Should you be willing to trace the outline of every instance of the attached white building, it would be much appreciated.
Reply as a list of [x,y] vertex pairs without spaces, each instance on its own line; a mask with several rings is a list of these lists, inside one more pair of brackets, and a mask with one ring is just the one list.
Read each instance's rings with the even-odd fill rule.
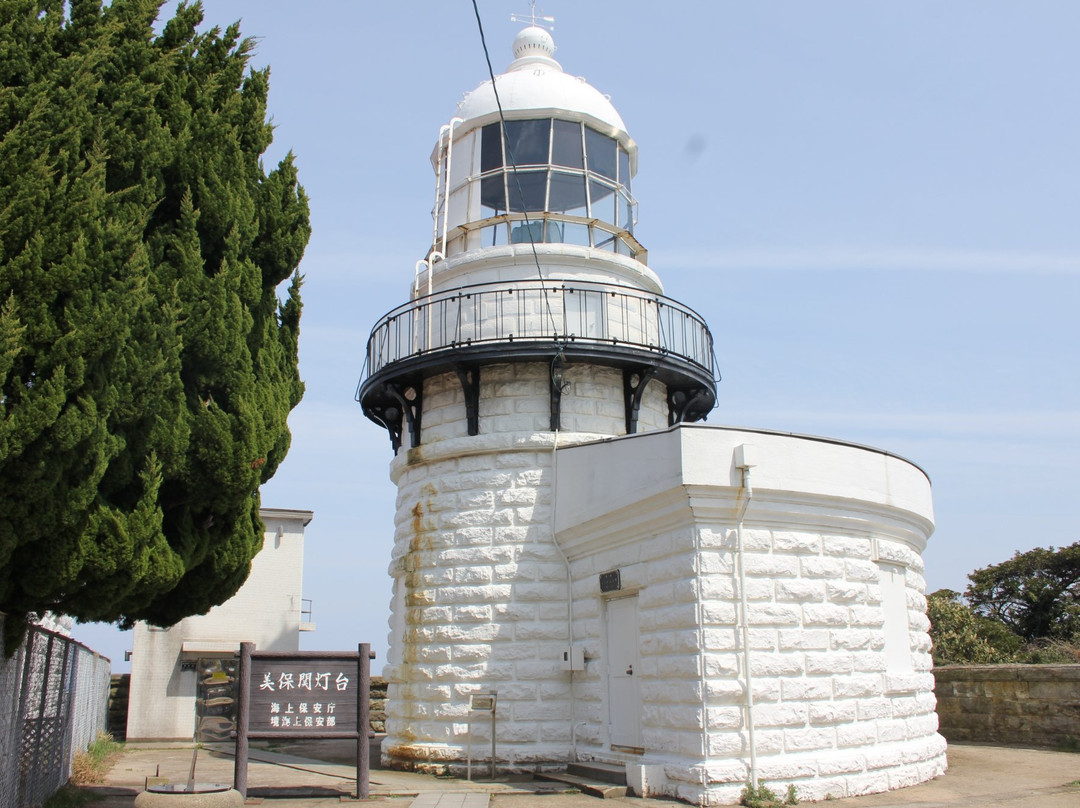
[[395,454],[389,471],[398,488],[388,680],[387,736],[381,750],[389,766],[429,771],[463,771],[468,753],[491,749],[487,718],[469,712],[472,695],[495,692],[496,764],[503,770],[552,770],[585,760],[621,765],[638,793],[673,796],[699,805],[734,804],[747,781],[763,781],[813,800],[882,791],[928,780],[945,770],[945,742],[937,732],[921,555],[933,527],[930,482],[919,467],[883,451],[822,438],[700,424],[716,403],[712,334],[696,311],[668,297],[634,233],[637,205],[631,193],[638,149],[609,100],[588,84],[563,72],[548,32],[532,26],[518,34],[509,71],[469,92],[442,131],[431,159],[437,178],[433,245],[415,269],[410,298],[374,326],[358,397],[367,417],[387,430]]
[[232,598],[203,615],[186,618],[166,630],[139,622],[134,628],[127,741],[164,740],[228,740],[235,714],[236,654],[242,641],[254,642],[259,651],[299,651],[299,632],[315,630],[302,596],[303,555],[305,528],[314,516],[312,511],[262,508],[259,514],[266,528],[263,549],[255,555],[248,579]]

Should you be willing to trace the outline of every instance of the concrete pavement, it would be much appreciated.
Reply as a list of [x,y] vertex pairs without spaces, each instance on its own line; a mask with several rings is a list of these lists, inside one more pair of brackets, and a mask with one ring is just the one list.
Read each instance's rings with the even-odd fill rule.
[[[929,783],[882,794],[828,801],[838,808],[1031,808],[1080,808],[1080,754],[1030,749],[954,744],[949,746],[949,772]],[[562,785],[523,778],[493,782],[470,782],[451,778],[375,769],[371,773],[371,799],[396,802],[405,808],[597,808],[596,798],[568,791]],[[340,747],[305,748],[297,746],[278,751],[252,750],[249,765],[249,804],[272,799],[274,808],[332,808],[355,794],[355,765],[350,751]],[[98,808],[129,808],[149,777],[159,776],[173,783],[187,783],[193,751],[190,747],[144,745],[128,748],[109,773],[105,786],[91,788],[103,799]],[[201,749],[196,760],[196,781],[232,784],[234,758],[220,749]],[[659,806],[662,801],[625,797],[618,800],[644,808]],[[318,754],[323,760],[301,755],[297,751]]]

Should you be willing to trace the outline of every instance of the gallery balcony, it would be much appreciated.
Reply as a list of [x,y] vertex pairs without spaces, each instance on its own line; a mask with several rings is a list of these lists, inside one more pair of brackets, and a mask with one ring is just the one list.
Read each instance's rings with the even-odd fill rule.
[[[396,450],[407,427],[414,446],[418,445],[423,379],[451,371],[461,379],[466,396],[470,434],[478,433],[477,406],[480,368],[494,363],[546,362],[555,367],[577,362],[620,368],[623,372],[628,434],[636,431],[636,416],[642,390],[653,379],[666,384],[670,424],[702,420],[715,404],[715,371],[712,336],[703,318],[685,305],[664,296],[622,286],[589,282],[542,282],[538,280],[473,285],[420,297],[389,312],[375,325],[368,340],[364,376],[355,395],[368,418],[388,428]],[[552,429],[558,429],[558,404],[562,390],[552,375]]]

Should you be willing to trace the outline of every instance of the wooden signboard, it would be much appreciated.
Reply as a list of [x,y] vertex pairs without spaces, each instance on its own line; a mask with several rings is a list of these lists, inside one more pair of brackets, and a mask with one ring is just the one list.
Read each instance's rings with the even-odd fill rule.
[[359,644],[357,652],[257,652],[253,643],[241,643],[238,677],[236,751],[233,787],[246,797],[249,739],[310,739],[353,738],[357,740],[357,799],[369,797],[370,711],[370,660],[374,658],[369,644]]

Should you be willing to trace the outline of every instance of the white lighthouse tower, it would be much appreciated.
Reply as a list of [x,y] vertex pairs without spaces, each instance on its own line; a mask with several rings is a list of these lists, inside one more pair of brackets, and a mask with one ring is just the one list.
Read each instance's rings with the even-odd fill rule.
[[373,328],[358,397],[367,416],[387,430],[394,452],[390,475],[397,485],[387,723],[382,757],[391,767],[462,772],[469,757],[510,771],[559,769],[582,759],[618,765],[638,793],[664,794],[702,805],[734,803],[746,782],[783,780],[809,799],[881,791],[934,777],[944,768],[944,740],[936,733],[921,555],[933,527],[929,480],[919,468],[886,452],[832,440],[699,424],[716,404],[712,337],[702,317],[666,295],[635,232],[637,148],[609,100],[585,81],[562,72],[549,32],[531,25],[517,36],[509,69],[466,95],[434,146],[436,194],[431,249],[416,265],[409,300],[383,317]]

